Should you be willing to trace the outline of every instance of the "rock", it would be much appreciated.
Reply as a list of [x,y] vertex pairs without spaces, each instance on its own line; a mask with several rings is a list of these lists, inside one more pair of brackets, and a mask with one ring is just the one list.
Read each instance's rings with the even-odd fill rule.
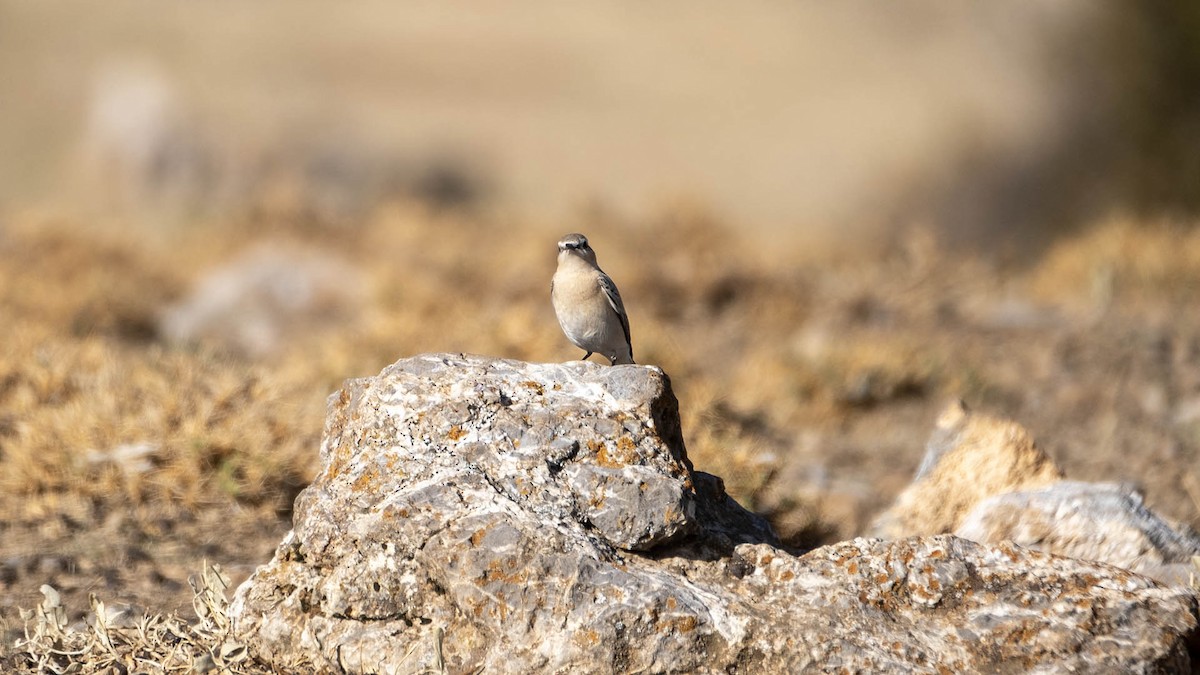
[[692,470],[682,441],[676,401],[665,373],[651,366],[602,366],[593,363],[533,364],[460,355],[425,355],[399,361],[374,378],[351,380],[331,398],[319,475],[297,500],[293,527],[271,560],[238,589],[229,610],[237,633],[270,668],[305,662],[327,672],[764,672],[831,670],[882,672],[970,672],[1002,669],[1093,672],[1183,672],[1189,667],[1188,639],[1197,633],[1196,599],[1190,592],[1101,564],[1059,558],[1010,545],[984,546],[948,535],[891,542],[857,539],[796,556],[779,548],[765,520],[744,510],[724,493],[720,479]]
[[193,206],[204,196],[217,171],[206,151],[208,146],[198,134],[177,81],[157,63],[143,60],[118,59],[102,61],[92,74],[84,127],[75,153],[81,186],[104,207],[122,210],[152,206]]
[[1015,423],[969,412],[958,402],[942,413],[914,482],[898,498],[896,504],[874,522],[873,534],[891,539],[921,534],[951,533],[982,543],[1010,542],[1057,555],[1097,561],[1142,573],[1163,582],[1189,586],[1200,571],[1192,557],[1200,555],[1200,537],[1184,525],[1172,524],[1144,506],[1142,495],[1129,486],[1063,481],[1061,470],[1035,445],[1027,431]]
[[286,246],[263,245],[249,250],[222,267],[211,272],[198,283],[190,295],[165,311],[159,322],[159,332],[170,341],[181,343],[206,343],[244,356],[263,357],[279,351],[291,340],[337,325],[357,315],[363,292],[363,281],[350,265],[326,253]]
[[97,465],[111,464],[127,474],[143,474],[152,470],[159,459],[157,456],[161,449],[158,444],[147,442],[122,444],[105,451],[93,450],[87,452],[84,457],[88,464]]
[[1034,442],[1026,430],[1014,422],[969,412],[963,403],[955,402],[944,410],[927,445],[926,454],[911,485],[901,493],[892,507],[876,519],[871,528],[871,535],[889,538],[897,538],[917,534],[952,533],[972,509],[989,496],[1020,490],[1037,488],[1057,482],[1063,478],[1063,472]]
[[1068,557],[1100,561],[1144,574],[1168,583],[1189,584],[1192,577],[1200,575],[1200,570],[1193,562],[1193,556],[1200,556],[1200,538],[1188,528],[1171,524],[1144,506],[1142,495],[1129,486],[1063,481],[1038,490],[1006,493],[984,500],[968,515],[957,529],[956,535],[981,542],[1011,541],[1020,545]]

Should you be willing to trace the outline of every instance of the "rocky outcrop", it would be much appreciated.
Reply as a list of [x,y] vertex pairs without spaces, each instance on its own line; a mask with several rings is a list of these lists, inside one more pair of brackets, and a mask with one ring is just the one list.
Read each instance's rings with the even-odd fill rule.
[[657,367],[524,363],[460,355],[426,355],[400,361],[373,378],[350,381],[331,399],[319,475],[297,500],[293,527],[271,560],[238,589],[230,612],[257,657],[276,668],[309,661],[330,672],[782,672],[833,670],[884,672],[969,672],[995,669],[1176,672],[1189,668],[1188,638],[1196,633],[1196,599],[1190,592],[1105,565],[1050,556],[1011,545],[985,546],[947,535],[894,541],[857,539],[796,556],[779,548],[768,525],[725,495],[720,479],[695,471],[686,457],[670,382]]
[[1099,561],[1145,574],[1165,582],[1188,586],[1200,572],[1192,558],[1200,555],[1200,538],[1188,528],[1163,519],[1145,506],[1142,495],[1129,486],[1066,481],[1061,470],[1036,446],[1027,431],[1014,422],[969,412],[961,403],[952,404],[942,413],[914,481],[898,498],[894,506],[876,520],[873,535],[896,538],[922,534],[952,533],[982,543],[1010,542],[1056,555]]

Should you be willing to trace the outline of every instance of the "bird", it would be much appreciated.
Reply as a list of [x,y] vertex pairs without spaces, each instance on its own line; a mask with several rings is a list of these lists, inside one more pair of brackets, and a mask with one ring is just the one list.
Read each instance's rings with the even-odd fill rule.
[[598,265],[595,253],[584,234],[572,233],[564,236],[558,241],[558,267],[551,281],[551,298],[560,327],[570,342],[587,352],[581,361],[597,353],[609,359],[612,365],[634,364],[628,317],[620,294],[615,283]]

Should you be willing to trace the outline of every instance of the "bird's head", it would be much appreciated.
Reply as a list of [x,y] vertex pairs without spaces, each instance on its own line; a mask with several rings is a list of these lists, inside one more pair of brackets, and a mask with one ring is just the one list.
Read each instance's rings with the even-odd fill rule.
[[588,240],[584,235],[576,233],[572,233],[561,238],[558,243],[559,258],[560,262],[568,257],[576,256],[595,264],[596,260],[595,254],[589,244]]

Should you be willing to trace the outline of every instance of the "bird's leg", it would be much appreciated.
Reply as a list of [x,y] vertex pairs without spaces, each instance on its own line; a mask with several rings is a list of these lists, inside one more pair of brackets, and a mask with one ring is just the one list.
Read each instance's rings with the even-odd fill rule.
[[581,361],[586,360],[594,353],[590,351],[588,351],[585,355],[581,360]]

